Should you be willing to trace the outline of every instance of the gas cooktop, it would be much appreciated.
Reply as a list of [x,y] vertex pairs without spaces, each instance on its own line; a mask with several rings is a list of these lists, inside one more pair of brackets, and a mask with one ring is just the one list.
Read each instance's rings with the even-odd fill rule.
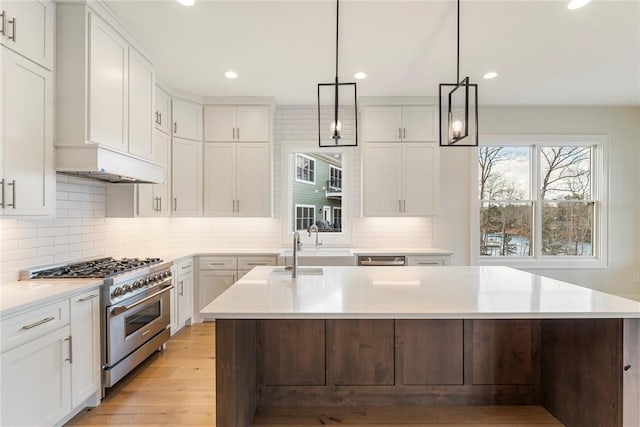
[[161,263],[163,261],[159,258],[146,258],[142,259],[136,258],[128,258],[116,259],[112,257],[106,257],[81,262],[62,265],[41,270],[32,271],[28,273],[29,277],[24,277],[27,279],[43,279],[66,278],[107,278],[115,275],[134,270],[147,266]]

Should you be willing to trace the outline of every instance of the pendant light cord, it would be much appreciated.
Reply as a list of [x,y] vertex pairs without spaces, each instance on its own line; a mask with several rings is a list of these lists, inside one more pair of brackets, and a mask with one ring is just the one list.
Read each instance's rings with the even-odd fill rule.
[[336,65],[336,70],[335,72],[336,82],[337,84],[338,74],[338,46],[339,26],[339,0],[337,0],[336,3],[336,59],[335,57]]
[[336,144],[338,143],[338,139],[340,135],[338,123],[339,88],[338,73],[338,46],[339,24],[339,0],[336,0],[336,62],[335,85],[335,95],[334,118],[334,127],[333,138]]
[[[459,83],[460,81],[460,75],[459,71],[460,67],[460,0],[457,0],[457,77],[456,82]],[[337,76],[337,71],[336,74]]]

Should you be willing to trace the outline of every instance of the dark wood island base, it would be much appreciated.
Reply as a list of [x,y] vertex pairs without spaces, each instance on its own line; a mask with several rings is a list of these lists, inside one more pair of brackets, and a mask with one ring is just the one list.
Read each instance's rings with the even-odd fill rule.
[[218,426],[250,426],[258,407],[311,407],[491,405],[541,405],[567,427],[640,427],[640,319],[343,319],[265,320],[217,319],[216,324],[216,402]]

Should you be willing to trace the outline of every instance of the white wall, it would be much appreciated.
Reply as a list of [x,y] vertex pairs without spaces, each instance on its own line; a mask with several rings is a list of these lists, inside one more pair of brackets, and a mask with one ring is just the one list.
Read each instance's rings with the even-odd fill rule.
[[[480,134],[608,134],[610,171],[609,188],[609,268],[597,270],[535,270],[536,273],[602,290],[625,294],[640,294],[640,283],[632,282],[632,274],[640,269],[640,200],[638,196],[640,143],[639,108],[573,107],[485,107],[480,110]],[[455,251],[454,264],[469,264],[469,237],[470,233],[469,212],[472,198],[477,197],[476,190],[467,184],[475,179],[468,172],[475,149],[453,148],[442,148],[441,153],[442,208],[441,215],[434,219],[434,244]]]

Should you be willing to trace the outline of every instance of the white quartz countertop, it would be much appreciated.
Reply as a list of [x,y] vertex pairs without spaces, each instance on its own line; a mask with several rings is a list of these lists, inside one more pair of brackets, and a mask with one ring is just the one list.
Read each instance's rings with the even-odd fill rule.
[[0,287],[0,318],[12,315],[17,312],[71,296],[102,285],[103,279],[56,279],[54,280],[35,280],[19,281],[5,284]]
[[300,275],[295,279],[280,267],[257,267],[200,311],[202,319],[241,318],[285,319],[290,318],[420,318],[428,319],[469,318],[640,318],[640,302],[627,299],[507,267],[480,267],[321,267],[323,275]]

